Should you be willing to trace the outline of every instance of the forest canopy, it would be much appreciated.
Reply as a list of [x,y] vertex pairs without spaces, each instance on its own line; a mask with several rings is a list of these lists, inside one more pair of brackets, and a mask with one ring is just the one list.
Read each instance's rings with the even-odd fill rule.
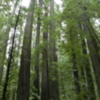
[[29,6],[27,1],[23,0],[0,0],[0,100],[100,100],[100,0],[30,0]]

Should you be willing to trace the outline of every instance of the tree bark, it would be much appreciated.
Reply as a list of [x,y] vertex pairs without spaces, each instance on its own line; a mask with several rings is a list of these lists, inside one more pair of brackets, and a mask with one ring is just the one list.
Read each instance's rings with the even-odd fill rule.
[[86,43],[84,39],[82,45],[82,46],[84,57],[85,55],[84,61],[85,59],[85,67],[84,65],[85,68],[87,81],[85,83],[87,82],[87,88],[88,92],[87,95],[90,100],[96,100],[95,90],[94,87],[92,75],[91,68],[90,69],[91,66],[89,62],[89,57],[88,59],[87,54]]
[[16,29],[18,24],[20,13],[20,9],[17,17],[16,20],[16,22],[14,28],[14,33],[12,38],[12,42],[11,46],[8,60],[7,65],[7,69],[5,81],[4,85],[3,92],[1,100],[6,100],[8,98],[6,97],[8,84],[9,77],[11,66],[13,56],[14,44],[16,32]]
[[49,65],[49,91],[50,95],[49,93],[49,99],[52,100],[59,100],[60,99],[59,95],[59,91],[58,76],[58,69],[56,64],[53,64],[57,62],[57,58],[56,51],[57,51],[56,47],[55,32],[54,27],[55,29],[54,21],[53,16],[54,18],[54,0],[51,0],[50,3],[50,16],[52,20],[51,19],[50,26],[50,36],[49,34],[50,38],[50,50],[49,55],[50,59],[49,57],[50,60]]
[[30,70],[31,56],[31,43],[32,33],[33,19],[34,9],[36,0],[31,0],[28,14],[27,16],[25,28],[24,35],[23,45],[22,49],[21,62],[19,73],[18,87],[17,94],[17,100],[29,100],[29,94],[30,88],[29,90],[30,86]]
[[14,17],[15,13],[19,0],[18,1],[16,0],[14,5],[12,13],[10,18],[9,19],[9,26],[7,28],[6,32],[4,33],[5,39],[3,40],[4,44],[4,48],[1,53],[0,56],[0,84],[2,80],[3,71],[3,68],[6,55],[7,43],[9,39],[9,36],[10,30],[13,26],[13,20],[12,22],[11,18]]
[[93,66],[93,67],[95,74],[97,84],[99,93],[100,95],[100,57],[99,52],[100,50],[97,41],[96,43],[96,39],[93,35],[93,31],[91,31],[89,19],[84,17],[86,19],[83,19],[84,23],[83,24],[83,30],[84,30],[87,41],[89,51],[91,59]]
[[[48,24],[44,22],[44,29],[46,29],[46,30],[43,34],[43,43],[46,45],[43,47],[42,58],[42,76],[41,89],[41,100],[50,100],[49,95],[49,75],[48,62],[48,43],[47,45],[48,39]],[[45,17],[48,17],[47,7],[45,5]]]
[[[35,72],[35,77],[34,82],[35,90],[32,92],[35,92],[36,95],[34,95],[34,100],[38,100],[37,94],[39,97],[40,93],[40,91],[39,87],[40,89],[39,84],[39,79],[40,81],[39,76],[39,50],[36,49],[38,48],[40,41],[40,37],[41,23],[41,13],[43,12],[39,12],[37,20],[37,28],[36,39],[35,48],[36,46],[35,56],[34,61],[35,59],[35,64],[34,68]],[[39,8],[42,9],[42,6],[43,0],[39,0]]]

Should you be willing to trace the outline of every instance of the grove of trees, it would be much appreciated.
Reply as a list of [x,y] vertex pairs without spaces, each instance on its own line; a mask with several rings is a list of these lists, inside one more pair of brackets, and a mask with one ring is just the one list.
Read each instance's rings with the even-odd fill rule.
[[58,1],[62,2],[60,5],[56,3],[57,0],[31,0],[28,8],[22,5],[22,0],[0,0],[0,100],[100,100],[100,0],[58,0]]

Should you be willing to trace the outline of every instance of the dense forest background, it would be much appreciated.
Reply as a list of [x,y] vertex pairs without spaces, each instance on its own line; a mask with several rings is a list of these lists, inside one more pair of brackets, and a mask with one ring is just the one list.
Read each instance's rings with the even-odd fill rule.
[[100,0],[57,0],[61,2],[61,5],[57,4],[55,0],[30,0],[30,4],[28,8],[22,5],[23,0],[0,0],[0,100],[100,100]]

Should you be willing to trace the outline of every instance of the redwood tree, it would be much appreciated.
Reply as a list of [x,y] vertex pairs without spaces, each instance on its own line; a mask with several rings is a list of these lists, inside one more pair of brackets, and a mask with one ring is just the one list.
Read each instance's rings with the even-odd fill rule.
[[30,69],[31,55],[31,43],[32,33],[33,19],[34,9],[36,0],[31,0],[29,10],[27,17],[26,22],[24,33],[24,37],[22,50],[21,61],[19,75],[18,87],[17,94],[17,100],[29,100],[29,96],[30,84]]

